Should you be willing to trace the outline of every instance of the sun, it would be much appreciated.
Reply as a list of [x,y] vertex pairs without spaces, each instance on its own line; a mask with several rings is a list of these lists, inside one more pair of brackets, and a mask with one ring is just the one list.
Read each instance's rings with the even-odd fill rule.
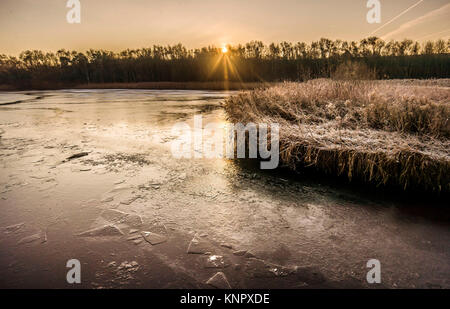
[[228,52],[228,48],[224,45],[221,50],[222,50],[222,53],[225,54]]

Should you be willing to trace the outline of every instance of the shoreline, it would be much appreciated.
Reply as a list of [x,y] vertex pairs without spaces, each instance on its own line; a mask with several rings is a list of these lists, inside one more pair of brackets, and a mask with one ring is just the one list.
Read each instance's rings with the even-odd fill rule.
[[247,82],[243,83],[239,82],[141,82],[137,83],[101,83],[81,84],[69,85],[65,84],[57,85],[43,85],[28,87],[17,87],[9,85],[0,85],[0,92],[16,91],[54,90],[81,89],[131,89],[154,90],[204,90],[221,91],[252,90],[258,88],[266,88],[277,84],[278,83],[252,82]]
[[[122,89],[161,90],[190,90],[229,91],[252,90],[260,88],[267,88],[285,83],[283,82],[208,82],[137,82],[135,83],[101,83],[79,84],[56,84],[48,85],[44,84],[27,87],[18,87],[10,85],[0,84],[0,92],[17,91],[69,90],[74,89],[102,89],[106,90]],[[443,78],[439,79],[410,79],[380,79],[372,80],[375,82],[400,84],[402,86],[429,87],[446,89],[450,87],[450,79]],[[303,82],[285,81],[289,83],[301,83]],[[328,80],[330,79],[319,78],[319,80]]]

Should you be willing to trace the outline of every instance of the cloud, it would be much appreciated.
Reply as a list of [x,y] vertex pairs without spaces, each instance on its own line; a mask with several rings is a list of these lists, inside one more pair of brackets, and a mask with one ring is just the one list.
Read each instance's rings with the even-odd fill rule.
[[432,11],[426,14],[406,23],[402,25],[397,29],[381,37],[384,39],[395,36],[408,30],[416,26],[424,23],[428,21],[436,18],[442,16],[446,17],[450,15],[450,4],[447,4],[442,7],[438,9]]

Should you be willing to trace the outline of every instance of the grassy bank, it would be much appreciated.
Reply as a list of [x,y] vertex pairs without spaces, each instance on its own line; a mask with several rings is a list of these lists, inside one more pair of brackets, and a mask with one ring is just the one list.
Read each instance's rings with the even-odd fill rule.
[[267,89],[256,90],[242,93],[227,100],[225,108],[230,121],[245,123],[280,123],[280,162],[293,169],[312,168],[327,174],[345,176],[351,181],[356,180],[381,186],[398,186],[404,190],[415,189],[438,192],[450,192],[450,89],[447,81],[424,83],[385,81],[346,81],[316,80],[305,83],[287,83]]

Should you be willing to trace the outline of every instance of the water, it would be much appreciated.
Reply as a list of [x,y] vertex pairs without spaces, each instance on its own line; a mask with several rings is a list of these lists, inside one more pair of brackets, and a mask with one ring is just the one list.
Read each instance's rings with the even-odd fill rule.
[[[204,122],[227,123],[220,103],[231,93],[199,91],[79,90],[0,93],[0,161],[2,168],[0,176],[0,287],[73,287],[66,283],[66,261],[79,258],[82,265],[82,287],[207,288],[206,281],[218,271],[223,271],[233,288],[284,287],[374,287],[366,283],[367,260],[378,259],[382,266],[382,287],[450,287],[450,235],[448,211],[432,201],[416,202],[364,193],[359,189],[273,172],[264,172],[236,161],[221,159],[176,159],[171,155],[172,126],[180,120],[192,124],[194,115],[202,114]],[[78,236],[82,232],[114,224],[124,235],[114,235],[104,231],[91,237]],[[150,231],[166,239],[163,243],[152,245],[139,236],[142,231]],[[194,237],[199,241],[202,253],[213,254],[214,262],[207,254],[189,254],[188,247]],[[69,156],[86,151],[87,156],[65,162]]]

